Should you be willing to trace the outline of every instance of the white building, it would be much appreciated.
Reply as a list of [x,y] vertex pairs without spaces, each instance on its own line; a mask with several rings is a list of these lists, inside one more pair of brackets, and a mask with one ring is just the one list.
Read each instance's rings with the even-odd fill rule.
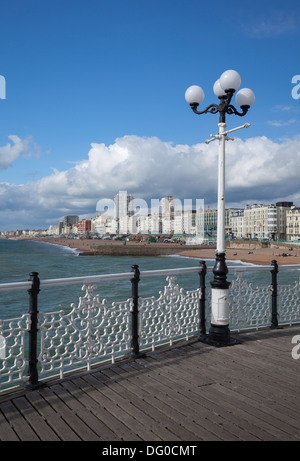
[[133,199],[134,201],[134,196],[132,194],[128,194],[127,191],[119,191],[119,193],[115,196],[114,200],[115,206],[115,219],[119,219],[126,216],[132,216],[134,212],[130,210],[130,203]]
[[244,212],[244,227],[245,237],[253,239],[255,238],[260,239],[276,239],[277,233],[277,209],[275,205],[255,204],[251,206],[247,206]]
[[287,238],[286,232],[287,224],[287,213],[292,207],[292,202],[277,202],[276,205],[253,204],[252,206],[247,205],[245,209],[241,210],[231,210],[231,220],[232,232],[236,238],[262,239],[279,240],[286,240]]
[[51,235],[59,235],[59,226],[57,225],[50,225],[48,230],[48,234]]
[[244,210],[242,209],[240,210],[232,210],[231,215],[231,230],[234,237],[239,238],[244,238],[245,236],[245,229],[244,224],[245,226],[244,214]]
[[110,232],[112,221],[113,218],[110,216],[104,215],[100,215],[98,216],[92,220],[92,232],[99,233],[97,234],[103,235],[109,232]]
[[286,214],[287,234],[287,240],[291,241],[300,239],[300,207],[295,207],[295,206],[288,210]]

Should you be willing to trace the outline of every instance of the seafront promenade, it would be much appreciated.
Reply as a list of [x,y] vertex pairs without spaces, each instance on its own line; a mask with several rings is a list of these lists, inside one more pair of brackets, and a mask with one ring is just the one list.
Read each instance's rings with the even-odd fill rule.
[[173,443],[193,442],[197,455],[201,452],[197,441],[300,441],[299,361],[291,356],[294,345],[291,339],[300,334],[299,325],[278,330],[269,329],[238,334],[241,344],[229,347],[217,348],[199,342],[195,339],[169,347],[164,347],[148,353],[145,358],[121,360],[115,364],[97,367],[88,372],[74,374],[62,380],[50,380],[45,387],[33,391],[23,390],[0,396],[0,441],[104,441],[103,449],[122,447],[118,442],[131,441],[131,446],[136,452],[146,450],[145,445],[138,445],[139,440],[158,444],[166,442]]

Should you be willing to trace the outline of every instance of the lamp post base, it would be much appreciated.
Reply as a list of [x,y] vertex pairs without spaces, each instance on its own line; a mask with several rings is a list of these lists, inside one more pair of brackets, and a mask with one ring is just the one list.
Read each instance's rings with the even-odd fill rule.
[[211,326],[208,335],[201,335],[199,339],[202,342],[218,347],[231,346],[231,345],[240,344],[240,341],[230,337],[229,322],[229,290],[230,282],[227,281],[227,276],[228,270],[226,263],[225,252],[216,253],[216,262],[213,270],[214,278],[211,284],[212,289],[211,306]]
[[201,335],[199,339],[200,342],[211,345],[215,347],[223,347],[241,344],[241,341],[231,337],[230,332],[228,325],[214,325],[212,323],[208,335]]

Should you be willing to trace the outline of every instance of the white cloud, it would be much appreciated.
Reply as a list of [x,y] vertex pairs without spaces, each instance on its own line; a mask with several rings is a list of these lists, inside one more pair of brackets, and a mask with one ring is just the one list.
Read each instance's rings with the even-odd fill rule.
[[12,144],[8,143],[4,146],[0,147],[0,170],[3,170],[8,168],[19,156],[22,152],[26,151],[28,147],[27,144],[26,139],[25,141],[14,135],[11,135],[7,137],[12,141]]
[[298,31],[297,26],[297,22],[298,16],[295,11],[279,12],[274,11],[269,14],[268,17],[257,16],[245,28],[244,24],[244,32],[249,36],[253,38],[259,39],[268,38],[275,38],[299,32]]
[[[117,139],[110,147],[100,143],[93,143],[86,159],[65,171],[58,171],[54,169],[52,174],[37,181],[21,185],[5,183],[0,184],[0,218],[3,223],[13,219],[14,226],[9,228],[41,227],[46,221],[56,223],[59,218],[66,214],[95,214],[97,201],[102,198],[112,199],[119,190],[126,190],[137,198],[148,200],[152,198],[160,199],[166,195],[173,195],[180,199],[204,199],[206,204],[216,202],[217,189],[218,141],[213,142],[208,145],[202,143],[191,146],[185,145],[174,145],[155,137],[149,138],[134,136],[127,136]],[[300,200],[299,174],[300,170],[300,139],[285,140],[279,143],[264,137],[248,138],[244,141],[238,138],[226,143],[226,203],[238,203],[252,200],[269,203],[279,200]]]
[[19,157],[22,153],[24,158],[29,159],[33,157],[39,159],[41,152],[41,148],[35,142],[31,136],[26,137],[28,138],[22,139],[15,135],[9,135],[8,138],[12,143],[8,142],[5,146],[0,146],[0,171],[9,168]]
[[280,120],[268,121],[268,124],[275,127],[279,127],[288,126],[293,124],[298,120],[294,119],[289,119],[291,120],[285,121]]
[[275,105],[272,109],[272,111],[277,112],[285,112],[292,111],[293,109],[293,107],[288,105],[284,105],[280,104],[281,105]]

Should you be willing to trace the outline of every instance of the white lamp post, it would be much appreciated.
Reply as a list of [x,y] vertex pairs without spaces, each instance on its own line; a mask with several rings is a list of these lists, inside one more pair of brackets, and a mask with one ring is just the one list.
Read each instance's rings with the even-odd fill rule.
[[205,113],[219,113],[219,131],[209,142],[215,139],[219,139],[218,193],[217,237],[216,254],[216,262],[213,270],[214,278],[211,283],[212,289],[212,302],[211,325],[208,336],[203,337],[202,340],[210,344],[217,346],[225,346],[237,343],[234,339],[230,338],[229,321],[229,297],[228,292],[230,283],[226,279],[228,271],[226,264],[225,251],[225,141],[228,140],[227,134],[238,129],[250,126],[249,123],[235,129],[226,131],[226,122],[225,118],[226,114],[234,114],[240,116],[245,116],[250,107],[254,102],[255,98],[253,91],[247,88],[240,89],[236,95],[236,101],[242,111],[241,113],[230,103],[233,95],[240,86],[241,82],[241,78],[237,71],[227,69],[215,83],[213,89],[214,93],[220,100],[219,104],[211,104],[202,111],[198,111],[197,108],[202,102],[204,98],[204,93],[201,87],[194,85],[187,89],[185,95],[186,100],[190,105],[194,113],[201,115]]

